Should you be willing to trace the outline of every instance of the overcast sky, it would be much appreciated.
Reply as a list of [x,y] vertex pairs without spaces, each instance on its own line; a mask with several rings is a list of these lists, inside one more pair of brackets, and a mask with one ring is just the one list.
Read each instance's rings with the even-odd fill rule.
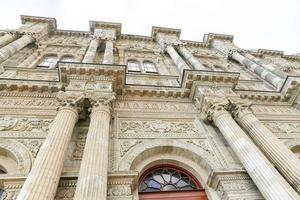
[[122,23],[122,33],[141,35],[150,35],[152,26],[159,26],[182,29],[181,35],[181,39],[202,41],[203,35],[210,32],[218,33],[231,34],[235,36],[234,42],[241,48],[248,48],[259,49],[257,48],[284,50],[286,54],[291,54],[300,53],[300,0],[2,0],[0,10],[0,29],[15,28],[20,27],[20,15],[32,15],[52,17],[57,18],[58,29],[84,30],[88,30],[89,26],[88,20],[118,22]]

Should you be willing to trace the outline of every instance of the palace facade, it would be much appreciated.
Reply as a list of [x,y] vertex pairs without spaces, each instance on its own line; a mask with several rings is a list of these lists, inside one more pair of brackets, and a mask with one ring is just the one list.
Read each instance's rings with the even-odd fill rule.
[[22,26],[14,30],[1,31],[0,40],[0,200],[7,200],[156,200],[252,200],[256,199],[279,200],[295,200],[300,198],[300,55],[286,55],[282,51],[262,49],[254,50],[243,49],[235,45],[231,35],[209,33],[204,36],[203,41],[188,41],[180,39],[180,29],[153,27],[151,36],[122,34],[120,23],[89,21],[89,31],[58,30],[54,18],[21,16]]

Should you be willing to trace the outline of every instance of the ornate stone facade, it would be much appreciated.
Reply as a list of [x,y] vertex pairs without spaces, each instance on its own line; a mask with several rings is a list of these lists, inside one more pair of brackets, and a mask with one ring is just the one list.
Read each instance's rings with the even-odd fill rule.
[[144,175],[148,170],[158,166],[171,166],[185,170],[200,184],[209,200],[266,199],[299,199],[300,188],[300,55],[286,55],[280,51],[259,49],[255,51],[242,49],[233,44],[233,36],[220,34],[206,34],[202,42],[185,41],[180,39],[180,30],[153,26],[151,36],[123,35],[120,23],[91,21],[89,32],[79,31],[57,30],[55,18],[21,16],[23,26],[14,30],[0,32],[0,200],[70,200],[74,199],[97,200],[101,199],[120,200],[139,200],[139,188]]

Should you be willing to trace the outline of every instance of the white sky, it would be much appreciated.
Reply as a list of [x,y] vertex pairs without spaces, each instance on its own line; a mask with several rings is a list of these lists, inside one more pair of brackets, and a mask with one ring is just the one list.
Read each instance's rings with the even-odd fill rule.
[[89,20],[116,22],[122,23],[122,33],[141,35],[150,35],[152,26],[159,26],[182,29],[181,35],[181,39],[202,41],[203,35],[210,32],[228,34],[233,34],[235,37],[234,41],[240,48],[251,48],[256,49],[260,48],[280,50],[284,50],[286,54],[291,54],[300,53],[300,0],[2,0],[0,7],[0,29],[15,28],[20,27],[20,15],[32,15],[52,17],[57,18],[58,29],[83,30],[88,30],[89,26]]

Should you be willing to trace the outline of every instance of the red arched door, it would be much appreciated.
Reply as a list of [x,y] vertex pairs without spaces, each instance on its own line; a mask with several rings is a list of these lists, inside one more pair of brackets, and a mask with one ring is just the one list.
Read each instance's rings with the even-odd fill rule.
[[176,167],[170,166],[162,166],[156,167],[151,169],[144,173],[141,179],[139,186],[139,199],[142,200],[207,200],[207,197],[205,191],[201,186],[197,180],[187,172],[183,170]]

